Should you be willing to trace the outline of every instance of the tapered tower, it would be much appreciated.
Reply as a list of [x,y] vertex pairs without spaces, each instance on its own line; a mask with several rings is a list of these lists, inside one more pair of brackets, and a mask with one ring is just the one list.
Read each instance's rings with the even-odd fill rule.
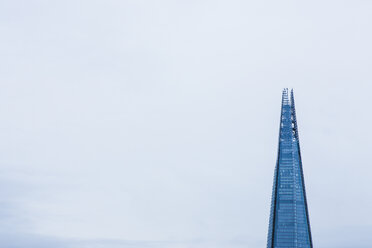
[[270,215],[267,248],[313,248],[311,235],[309,218],[302,165],[296,116],[293,91],[289,94],[288,89],[283,89],[280,126],[278,153],[274,176],[274,180],[272,194],[271,211]]

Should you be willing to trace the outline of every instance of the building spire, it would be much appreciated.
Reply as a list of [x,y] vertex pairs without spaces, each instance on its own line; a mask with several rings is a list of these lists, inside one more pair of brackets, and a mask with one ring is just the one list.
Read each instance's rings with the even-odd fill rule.
[[268,237],[267,248],[313,248],[312,242],[309,218],[302,165],[301,155],[298,137],[298,133],[293,88],[290,93],[286,87],[282,94],[282,103],[280,125],[278,155],[275,169],[274,178]]

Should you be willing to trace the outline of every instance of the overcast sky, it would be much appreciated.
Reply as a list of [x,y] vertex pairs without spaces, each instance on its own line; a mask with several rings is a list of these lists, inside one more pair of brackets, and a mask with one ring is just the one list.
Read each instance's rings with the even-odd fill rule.
[[372,162],[372,109],[372,2],[367,0],[304,1],[134,0],[65,0],[61,1],[13,0],[0,0],[0,243],[3,248],[260,248],[266,245],[273,175],[277,152],[281,91],[285,87],[294,88],[310,217],[314,246],[318,248],[370,248],[372,241]]

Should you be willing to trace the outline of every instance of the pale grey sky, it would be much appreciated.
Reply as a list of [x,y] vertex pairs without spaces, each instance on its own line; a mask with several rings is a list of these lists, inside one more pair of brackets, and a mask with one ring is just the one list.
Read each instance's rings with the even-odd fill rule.
[[272,182],[276,157],[281,95],[282,87],[294,87],[305,176],[314,244],[318,248],[370,248],[372,228],[371,140],[372,72],[372,2],[367,0],[304,1],[135,0],[75,1],[0,0],[0,242],[4,248],[202,248],[260,248],[266,245]]

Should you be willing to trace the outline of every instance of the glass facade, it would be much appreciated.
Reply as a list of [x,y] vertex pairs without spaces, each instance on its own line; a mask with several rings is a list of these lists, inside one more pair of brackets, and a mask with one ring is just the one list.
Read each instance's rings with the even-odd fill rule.
[[267,248],[313,248],[309,220],[303,174],[296,117],[294,99],[292,90],[289,97],[288,89],[283,89],[282,101],[278,155],[274,176],[274,180],[272,194],[271,210],[269,224]]

